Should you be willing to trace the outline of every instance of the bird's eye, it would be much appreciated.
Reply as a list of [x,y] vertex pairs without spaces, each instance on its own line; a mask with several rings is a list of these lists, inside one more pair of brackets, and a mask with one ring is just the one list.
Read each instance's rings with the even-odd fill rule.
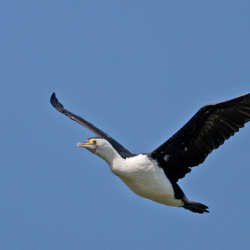
[[96,140],[92,139],[88,141],[90,142],[90,143],[94,145],[96,145]]

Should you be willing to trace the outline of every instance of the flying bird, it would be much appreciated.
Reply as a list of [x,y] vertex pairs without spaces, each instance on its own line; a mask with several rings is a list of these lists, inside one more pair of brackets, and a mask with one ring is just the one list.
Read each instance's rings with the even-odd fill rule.
[[216,149],[237,132],[250,120],[250,93],[227,101],[206,105],[200,108],[196,114],[178,131],[171,137],[157,148],[149,153],[133,154],[125,148],[117,141],[91,123],[65,109],[63,105],[57,99],[54,92],[49,100],[55,109],[87,128],[97,136],[87,139],[85,143],[79,142],[76,146],[83,147],[105,160],[108,164],[112,172],[116,175],[137,195],[168,206],[182,207],[196,213],[208,213],[208,207],[201,203],[189,200],[177,183],[179,179],[183,178],[187,173],[191,172],[191,168],[202,163],[211,152]]

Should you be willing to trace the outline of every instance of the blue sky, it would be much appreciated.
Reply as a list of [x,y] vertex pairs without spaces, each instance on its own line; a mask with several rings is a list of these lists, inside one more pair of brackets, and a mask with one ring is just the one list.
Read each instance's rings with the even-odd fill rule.
[[179,183],[189,199],[201,202],[209,206],[210,213],[202,215],[192,213],[184,209],[164,206],[136,196],[115,176],[111,173],[106,163],[86,150],[76,147],[76,143],[90,137],[92,133],[54,110],[48,101],[53,91],[66,108],[94,123],[134,153],[144,153],[154,149],[179,129],[202,105],[225,100],[250,92],[250,5],[249,1],[63,1],[4,1],[0,2],[0,73],[1,89],[0,93],[1,115],[0,216],[0,249],[208,249],[249,249],[250,214],[249,171],[250,124],[209,156],[203,165],[196,168]]

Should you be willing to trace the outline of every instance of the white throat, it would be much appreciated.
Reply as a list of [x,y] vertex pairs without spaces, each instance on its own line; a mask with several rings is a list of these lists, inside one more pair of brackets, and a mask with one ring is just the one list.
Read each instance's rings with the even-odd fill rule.
[[113,147],[109,142],[105,140],[103,144],[98,147],[96,151],[96,155],[98,156],[107,162],[110,167],[113,165],[113,162],[119,159],[123,159],[120,155]]

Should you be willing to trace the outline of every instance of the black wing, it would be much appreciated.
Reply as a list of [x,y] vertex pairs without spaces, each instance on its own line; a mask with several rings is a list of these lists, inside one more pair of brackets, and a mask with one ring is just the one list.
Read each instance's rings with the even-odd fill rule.
[[157,160],[159,164],[164,170],[168,177],[173,181],[177,181],[191,171],[190,167],[193,167],[201,164],[212,150],[216,149],[232,136],[250,120],[250,94],[245,95],[228,101],[207,105],[202,107],[182,128],[169,139],[156,149],[148,154],[152,158]]
[[109,141],[112,145],[123,158],[125,158],[132,155],[132,154],[115,140],[104,132],[96,127],[91,123],[76,115],[65,109],[63,105],[60,103],[56,97],[55,93],[54,92],[51,96],[50,101],[53,107],[60,112],[67,116],[71,119],[77,122],[82,125],[88,129],[92,132],[99,137],[103,138]]

